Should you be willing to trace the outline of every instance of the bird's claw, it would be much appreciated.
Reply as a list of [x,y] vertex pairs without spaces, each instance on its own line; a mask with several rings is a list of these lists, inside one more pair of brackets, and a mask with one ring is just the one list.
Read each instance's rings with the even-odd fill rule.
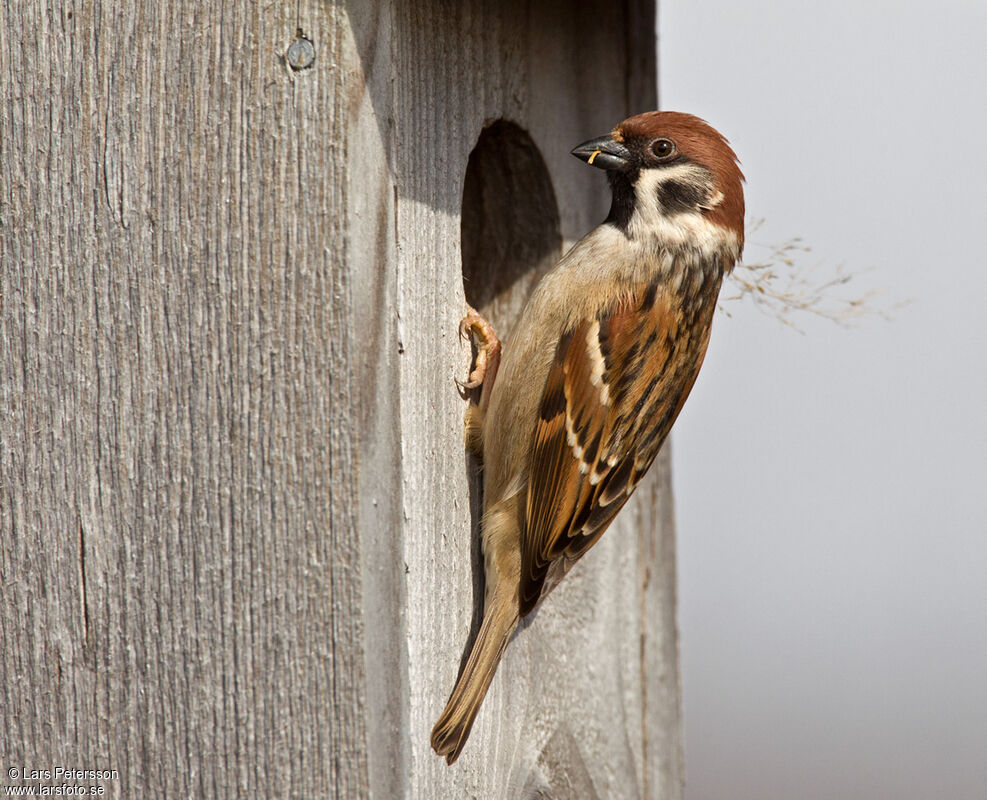
[[476,373],[476,369],[467,377],[471,379],[466,381],[462,381],[457,378],[454,378],[455,383],[462,389],[468,391],[480,387],[482,384],[482,379],[472,378]]
[[472,307],[468,307],[468,312],[459,323],[459,333],[461,338],[466,339],[472,338],[477,348],[475,364],[466,381],[456,379],[456,383],[464,390],[471,390],[482,386],[492,358],[499,358],[501,343],[489,322]]

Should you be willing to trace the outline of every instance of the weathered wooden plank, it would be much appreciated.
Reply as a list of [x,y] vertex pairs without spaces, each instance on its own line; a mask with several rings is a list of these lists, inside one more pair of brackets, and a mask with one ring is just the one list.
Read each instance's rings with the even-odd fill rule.
[[[603,217],[608,201],[603,181],[569,157],[572,144],[605,131],[630,112],[655,106],[654,81],[628,75],[627,64],[654,63],[637,50],[648,35],[633,27],[641,20],[618,6],[581,7],[578,15],[562,3],[472,4],[420,3],[395,12],[397,137],[399,303],[405,353],[401,361],[405,489],[408,651],[410,682],[411,796],[519,797],[524,792],[555,793],[552,741],[567,741],[565,763],[583,762],[578,796],[625,797],[676,797],[681,788],[671,526],[639,536],[634,519],[656,520],[671,497],[652,479],[616,526],[513,641],[461,760],[450,770],[428,750],[427,735],[452,686],[473,614],[473,593],[463,476],[449,474],[449,453],[457,453],[461,404],[449,389],[448,364],[462,372],[465,357],[453,334],[461,309],[457,280],[443,266],[456,261],[459,248],[459,204],[468,153],[486,122],[506,116],[528,131],[540,148],[556,186],[563,236],[571,242]],[[650,583],[624,594],[639,574],[640,556],[657,552]],[[437,381],[421,382],[421,375],[436,375]]]
[[[30,3],[5,16],[0,58],[4,78],[3,377],[3,586],[2,747],[5,763],[116,768],[122,776],[106,788],[117,796],[270,796],[361,795],[367,783],[355,443],[350,273],[343,269],[345,192],[346,117],[339,11],[314,2],[289,7],[166,2],[69,6],[54,12]],[[322,51],[312,71],[293,74],[280,59],[300,22]]]

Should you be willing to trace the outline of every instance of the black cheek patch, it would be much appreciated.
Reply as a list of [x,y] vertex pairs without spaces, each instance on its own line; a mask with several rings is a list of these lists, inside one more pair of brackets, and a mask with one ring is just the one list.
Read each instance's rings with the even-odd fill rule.
[[656,197],[661,207],[666,214],[672,215],[695,210],[707,200],[709,194],[705,188],[692,183],[675,180],[667,180],[656,187]]

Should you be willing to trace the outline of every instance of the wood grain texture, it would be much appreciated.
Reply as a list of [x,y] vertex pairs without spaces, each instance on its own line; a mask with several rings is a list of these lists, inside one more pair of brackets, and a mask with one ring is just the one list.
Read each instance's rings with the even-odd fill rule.
[[[463,306],[458,218],[467,158],[486,122],[505,116],[531,133],[552,176],[563,237],[570,242],[602,218],[608,201],[602,179],[567,155],[571,146],[654,104],[653,4],[518,2],[195,3],[190,0],[0,5],[0,646],[0,786],[9,766],[117,769],[121,777],[104,782],[108,797],[680,797],[682,777],[670,489],[665,458],[604,538],[515,637],[460,762],[450,769],[428,749],[428,731],[452,687],[474,609],[468,496],[459,398],[451,380],[465,371],[468,352],[455,333]],[[313,68],[294,73],[282,59],[299,25],[317,48]],[[583,682],[545,680],[553,670],[581,671]]]

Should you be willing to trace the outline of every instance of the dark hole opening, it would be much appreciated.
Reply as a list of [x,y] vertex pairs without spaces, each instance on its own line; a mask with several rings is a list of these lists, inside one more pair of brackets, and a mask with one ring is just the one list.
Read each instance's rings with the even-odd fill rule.
[[461,221],[461,231],[464,289],[467,301],[483,313],[502,337],[508,334],[525,300],[542,275],[554,265],[561,253],[560,219],[554,191],[546,164],[530,135],[517,125],[505,120],[497,120],[484,129],[468,161],[464,185]]

